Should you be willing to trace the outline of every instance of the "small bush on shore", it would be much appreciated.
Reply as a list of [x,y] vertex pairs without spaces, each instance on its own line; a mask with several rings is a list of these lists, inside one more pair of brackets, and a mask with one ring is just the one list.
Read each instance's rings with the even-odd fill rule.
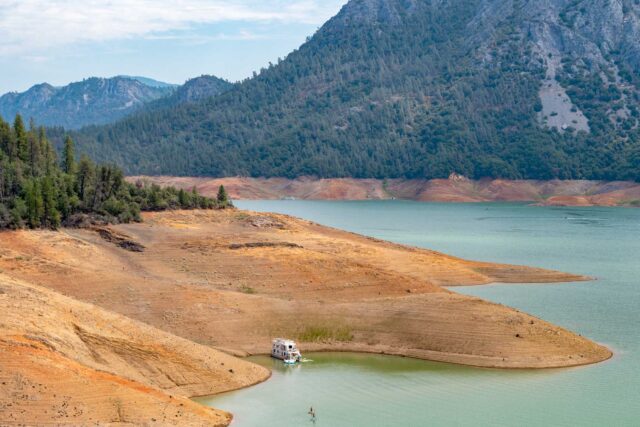
[[312,326],[308,326],[298,335],[298,339],[303,342],[315,342],[334,341],[347,342],[353,339],[352,331],[347,327]]

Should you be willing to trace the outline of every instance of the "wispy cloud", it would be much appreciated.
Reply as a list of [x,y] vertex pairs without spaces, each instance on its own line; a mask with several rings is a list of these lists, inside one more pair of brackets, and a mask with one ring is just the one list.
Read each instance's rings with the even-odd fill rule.
[[[49,49],[82,43],[105,42],[116,40],[166,36],[174,38],[184,37],[189,38],[189,31],[193,26],[234,21],[260,22],[279,21],[284,23],[295,22],[321,24],[335,12],[337,0],[274,0],[270,1],[248,0],[0,0],[0,56],[20,54],[37,55]],[[252,33],[246,33],[239,36],[224,36],[251,39]]]

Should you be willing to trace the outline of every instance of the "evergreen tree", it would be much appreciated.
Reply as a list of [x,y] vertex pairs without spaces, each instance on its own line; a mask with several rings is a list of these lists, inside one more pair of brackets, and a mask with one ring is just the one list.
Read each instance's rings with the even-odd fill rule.
[[61,222],[61,217],[57,207],[57,201],[58,197],[55,186],[51,177],[45,177],[42,183],[43,214],[43,225],[55,229],[59,227]]
[[41,150],[43,156],[44,170],[45,175],[50,176],[54,175],[58,168],[57,161],[57,156],[54,148],[52,144],[47,140],[44,128],[40,128]]
[[178,200],[181,206],[188,207],[192,206],[192,201],[190,195],[184,189],[180,189],[178,193]]
[[29,180],[25,188],[25,198],[27,213],[27,219],[28,225],[32,228],[39,228],[42,224],[42,220],[44,217],[44,203],[41,188],[37,180]]
[[227,195],[227,190],[225,190],[224,185],[220,185],[222,186],[218,187],[218,196],[217,198],[219,203],[225,203],[229,202],[229,198]]
[[228,206],[229,204],[229,199],[226,190],[223,185],[220,185],[218,191],[217,195],[217,199],[218,203],[222,206]]
[[67,136],[64,141],[63,156],[63,171],[68,174],[73,175],[76,169],[75,159],[74,146],[73,141],[70,136]]
[[0,118],[0,152],[8,154],[12,151],[10,147],[11,145],[11,139],[12,135],[10,125]]
[[27,135],[28,150],[29,164],[29,172],[32,177],[37,176],[44,172],[41,168],[42,157],[40,140],[33,130],[33,122],[31,131]]
[[89,199],[90,190],[92,186],[94,178],[95,171],[95,167],[92,161],[84,154],[81,158],[78,168],[77,177],[77,187],[78,185],[77,194],[80,201],[84,203]]
[[24,162],[28,162],[29,158],[29,145],[27,140],[27,136],[24,124],[22,117],[18,114],[15,118],[14,123],[14,132],[16,144],[17,157]]

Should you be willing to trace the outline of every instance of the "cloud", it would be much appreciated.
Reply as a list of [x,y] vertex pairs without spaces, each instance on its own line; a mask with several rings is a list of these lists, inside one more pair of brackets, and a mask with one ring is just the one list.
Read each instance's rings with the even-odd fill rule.
[[[116,40],[166,36],[175,38],[182,33],[187,38],[190,29],[198,25],[237,21],[254,22],[270,22],[320,24],[336,12],[342,1],[337,0],[170,0],[0,0],[0,55],[33,55],[54,48],[82,43],[106,42]],[[244,37],[250,38],[247,32]]]

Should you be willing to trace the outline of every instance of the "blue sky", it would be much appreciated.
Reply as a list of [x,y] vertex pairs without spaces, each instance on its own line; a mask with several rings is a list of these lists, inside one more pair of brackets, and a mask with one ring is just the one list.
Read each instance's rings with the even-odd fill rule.
[[204,74],[212,74],[234,81],[250,76],[252,72],[297,48],[327,20],[338,12],[347,0],[73,0],[0,0],[0,94],[10,91],[22,91],[37,83],[48,82],[55,85],[62,85],[91,76],[108,77],[121,74],[145,76],[173,83],[182,83],[188,78]]

